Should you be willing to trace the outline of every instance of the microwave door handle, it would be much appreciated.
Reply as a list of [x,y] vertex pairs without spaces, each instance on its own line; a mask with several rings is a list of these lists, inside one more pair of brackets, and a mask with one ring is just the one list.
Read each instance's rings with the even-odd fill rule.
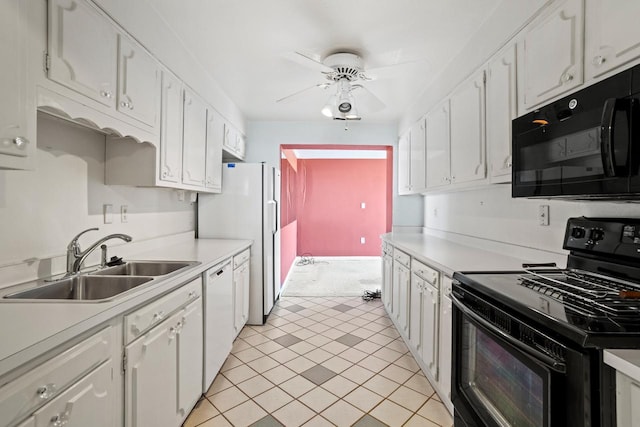
[[614,130],[614,122],[618,104],[618,99],[614,98],[610,98],[605,101],[601,123],[601,154],[605,177],[615,177],[616,173],[613,144]]

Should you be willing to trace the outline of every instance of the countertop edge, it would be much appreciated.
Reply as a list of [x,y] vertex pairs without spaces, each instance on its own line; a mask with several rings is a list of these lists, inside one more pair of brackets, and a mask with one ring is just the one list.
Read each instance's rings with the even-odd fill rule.
[[637,381],[640,381],[640,350],[628,349],[612,349],[610,350],[604,350],[603,361],[608,365],[625,375]]

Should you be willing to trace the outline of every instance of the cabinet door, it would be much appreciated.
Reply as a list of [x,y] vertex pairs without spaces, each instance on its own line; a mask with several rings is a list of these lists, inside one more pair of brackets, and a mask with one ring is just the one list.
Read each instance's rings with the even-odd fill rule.
[[566,0],[559,6],[536,22],[525,35],[523,40],[518,47],[518,55],[522,55],[522,67],[518,66],[518,80],[522,79],[522,86],[523,90],[521,99],[523,110],[519,114],[541,103],[577,87],[583,83],[583,13],[582,0]]
[[181,183],[182,169],[183,109],[183,94],[182,85],[180,81],[167,72],[163,72],[161,89],[162,97],[160,144],[159,163],[159,180],[176,184]]
[[414,124],[411,129],[410,134],[410,183],[411,193],[415,194],[423,192],[426,190],[426,133],[426,128],[425,119],[423,118]]
[[438,290],[429,284],[425,284],[423,292],[422,315],[422,358],[429,371],[434,379],[438,380],[438,342],[439,338],[438,333],[438,318],[439,314],[438,307]]
[[160,85],[160,70],[154,59],[140,46],[134,43],[123,35],[118,35],[119,44],[118,61],[118,89],[117,110],[145,124],[155,128],[157,124],[158,106],[158,97]]
[[177,339],[177,324],[182,316],[182,312],[178,312],[138,339],[125,348],[126,359],[125,382],[125,427],[176,427],[176,413],[178,409],[178,399],[177,368],[178,364]]
[[[248,309],[245,315],[245,307],[248,307],[248,287],[245,283],[246,275],[243,271],[244,265],[234,270],[233,276],[234,302],[234,330],[236,336],[242,329],[248,317]],[[246,298],[247,302],[244,302]]]
[[411,133],[408,131],[400,137],[398,143],[398,195],[404,195],[411,194],[411,189],[410,185],[411,173],[410,169],[411,165],[410,154],[411,156]]
[[399,319],[400,305],[400,292],[401,270],[402,266],[394,260],[392,266],[392,286],[391,309],[391,314],[396,320]]
[[393,281],[393,259],[391,255],[387,254],[383,255],[382,272],[382,281],[381,298],[384,305],[389,315],[392,311],[392,303]]
[[613,3],[603,0],[586,0],[585,5],[585,71],[587,79],[597,77],[640,56],[640,27],[637,20],[640,15],[640,1],[626,1]]
[[449,110],[449,100],[447,99],[440,104],[426,116],[426,149],[427,153],[426,170],[427,188],[432,188],[450,184],[450,133]]
[[34,85],[28,80],[28,36],[24,32],[29,26],[27,20],[27,11],[28,3],[20,0],[4,0],[0,5],[0,55],[5,65],[0,68],[0,95],[3,99],[0,103],[0,168],[19,169],[26,169],[33,168],[36,151],[36,140],[35,136],[36,122],[36,114],[35,101],[33,90]]
[[486,91],[486,106],[487,142],[490,159],[490,170],[492,182],[509,182],[511,178],[512,150],[511,139],[511,122],[517,116],[516,79],[516,46],[512,45],[493,59],[488,65]]
[[414,274],[411,275],[410,298],[409,329],[409,343],[413,349],[419,354],[421,353],[422,323],[422,297],[424,282],[421,278]]
[[400,328],[407,336],[409,332],[409,312],[410,308],[409,303],[410,281],[410,273],[409,269],[401,265],[399,269],[398,281],[399,293],[398,291],[399,303],[399,308],[398,319]]
[[49,0],[49,49],[50,65],[48,73],[49,78],[105,105],[113,107],[116,101],[117,52],[117,33],[113,25],[93,7],[83,0]]
[[246,137],[242,134],[238,132],[237,137],[237,154],[240,159],[244,159],[245,158],[246,150]]
[[114,401],[115,389],[113,379],[113,365],[110,361],[105,363],[84,377],[52,401],[34,413],[36,427],[60,426],[71,427],[112,427],[116,425],[114,417]]
[[451,182],[455,183],[466,182],[482,179],[486,177],[485,143],[485,75],[483,70],[468,81],[464,83],[454,91],[450,98],[450,142]]
[[224,130],[223,147],[232,152],[236,151],[235,150],[236,138],[235,131],[229,123],[225,121],[224,126]]
[[207,111],[206,157],[206,187],[214,192],[222,192],[222,145],[224,133],[224,125],[221,116],[212,109],[210,107]]
[[[439,376],[438,380],[441,390],[445,392],[450,401],[451,399],[451,380],[452,358],[452,301],[449,296],[443,295],[441,299],[440,314],[440,332],[439,359]],[[452,279],[444,278],[444,281]]]
[[201,395],[202,390],[203,362],[203,317],[202,298],[199,298],[187,306],[182,312],[182,316],[179,322],[177,337],[178,353],[178,424],[181,424],[187,416]]
[[182,182],[186,184],[201,187],[205,185],[206,149],[207,109],[205,104],[197,97],[188,91],[184,89],[184,112],[183,135],[183,171]]
[[247,323],[249,314],[249,310],[250,276],[250,265],[249,260],[243,264],[242,270],[243,296],[242,317],[243,315],[243,326]]

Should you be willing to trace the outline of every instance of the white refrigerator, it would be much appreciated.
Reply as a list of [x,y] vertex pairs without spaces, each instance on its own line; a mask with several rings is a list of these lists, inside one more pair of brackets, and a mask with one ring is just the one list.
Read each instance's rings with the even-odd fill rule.
[[249,306],[248,324],[263,325],[280,293],[280,220],[279,216],[280,184],[280,171],[263,163],[224,163],[223,168],[221,194],[200,194],[198,198],[198,227],[197,232],[199,238],[247,239],[254,241],[251,247]]

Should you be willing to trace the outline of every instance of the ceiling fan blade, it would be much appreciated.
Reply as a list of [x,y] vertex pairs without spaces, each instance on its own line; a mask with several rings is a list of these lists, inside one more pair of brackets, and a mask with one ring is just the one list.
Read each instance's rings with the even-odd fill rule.
[[277,103],[287,103],[291,102],[295,100],[301,95],[315,88],[320,88],[324,89],[330,86],[333,83],[320,83],[303,89],[286,96],[275,101]]
[[419,66],[422,64],[427,64],[428,66],[428,61],[425,59],[418,59],[409,61],[401,62],[393,64],[366,69],[363,73],[363,80],[375,80],[393,78],[398,76],[396,72],[398,69],[407,68],[413,66]]
[[385,108],[386,106],[379,98],[368,89],[361,85],[357,84],[352,86],[352,90],[358,90],[357,99],[357,105],[368,112],[376,112],[381,110]]
[[326,73],[330,73],[334,71],[332,68],[327,66],[313,58],[309,56],[302,53],[295,51],[297,52],[291,52],[286,54],[285,57],[290,60],[310,69]]

